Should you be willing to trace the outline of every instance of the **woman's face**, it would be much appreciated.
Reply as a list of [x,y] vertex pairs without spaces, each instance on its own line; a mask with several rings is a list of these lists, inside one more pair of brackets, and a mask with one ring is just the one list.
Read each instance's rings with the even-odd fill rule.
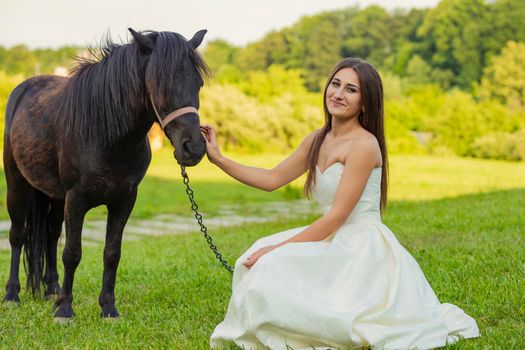
[[329,83],[326,93],[326,105],[329,112],[333,117],[349,119],[359,115],[362,109],[361,93],[359,80],[356,72],[351,68],[343,68],[337,72]]

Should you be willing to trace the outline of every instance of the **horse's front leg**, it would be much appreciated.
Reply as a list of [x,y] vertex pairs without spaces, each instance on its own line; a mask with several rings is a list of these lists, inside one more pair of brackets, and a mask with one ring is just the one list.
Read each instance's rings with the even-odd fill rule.
[[124,228],[134,206],[137,194],[137,190],[135,187],[131,194],[126,198],[118,202],[108,205],[108,217],[106,237],[104,253],[104,262],[103,283],[101,292],[99,298],[99,303],[102,309],[101,313],[101,317],[117,318],[119,314],[115,306],[115,298],[114,293],[117,270],[120,259],[122,238]]
[[73,296],[72,294],[74,275],[76,269],[80,263],[82,254],[81,237],[83,223],[85,215],[89,208],[80,194],[73,190],[66,192],[66,197],[64,211],[66,235],[66,241],[62,256],[62,260],[64,265],[64,275],[62,287],[55,303],[55,319],[59,320],[72,318],[74,314],[72,307]]

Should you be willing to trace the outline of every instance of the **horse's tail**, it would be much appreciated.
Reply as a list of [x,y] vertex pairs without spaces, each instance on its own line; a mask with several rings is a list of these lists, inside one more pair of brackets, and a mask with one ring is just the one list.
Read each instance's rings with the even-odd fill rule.
[[5,138],[9,134],[11,127],[12,122],[14,118],[14,115],[22,97],[26,91],[29,84],[27,80],[17,86],[11,93],[8,99],[5,114],[5,121],[4,119],[5,125],[4,132]]
[[33,189],[31,193],[31,197],[30,207],[27,214],[25,224],[26,241],[24,244],[24,266],[27,276],[26,288],[31,291],[33,295],[39,295],[41,285],[43,281],[45,254],[47,250],[47,243],[49,235],[49,226],[48,219],[51,201],[49,197],[37,189]]

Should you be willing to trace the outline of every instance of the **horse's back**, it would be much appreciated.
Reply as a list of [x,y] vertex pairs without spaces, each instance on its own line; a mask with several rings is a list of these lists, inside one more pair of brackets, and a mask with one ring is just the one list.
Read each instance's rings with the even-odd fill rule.
[[[32,109],[36,108],[41,112],[45,112],[47,108],[47,114],[51,114],[53,109],[57,103],[54,97],[60,94],[68,79],[64,77],[49,75],[30,77],[18,85],[10,94],[8,100],[5,113],[5,129],[7,134],[16,115],[21,114],[31,118],[31,115],[23,114],[30,105]],[[16,113],[21,109],[22,113]],[[54,102],[51,107],[50,102]]]
[[62,89],[68,78],[53,76],[38,76],[26,80],[14,89],[9,98],[6,110],[5,147],[11,153],[10,158],[16,163],[16,167],[31,185],[52,197],[62,198],[64,194],[58,175],[58,157],[56,147],[56,114],[59,107],[59,97]]

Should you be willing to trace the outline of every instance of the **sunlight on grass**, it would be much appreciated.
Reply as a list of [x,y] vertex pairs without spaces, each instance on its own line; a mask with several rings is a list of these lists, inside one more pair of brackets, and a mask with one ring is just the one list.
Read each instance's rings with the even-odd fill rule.
[[[395,155],[390,157],[389,200],[394,201],[406,200],[413,201],[431,200],[480,193],[520,188],[525,188],[525,163],[475,159],[454,157],[437,157],[406,155]],[[224,204],[233,203],[241,205],[303,198],[302,189],[305,179],[304,174],[290,185],[271,193],[261,191],[244,185],[231,178],[205,158],[200,164],[187,170],[201,210],[210,214],[216,214]],[[167,148],[153,155],[152,163],[144,180],[139,187],[139,195],[133,213],[133,217],[149,217],[163,213],[175,213],[188,215],[188,202],[180,173],[180,168],[174,159],[171,151]],[[240,163],[253,166],[271,168],[287,157],[277,154],[237,155],[227,155]],[[4,175],[0,173],[0,219],[7,219],[5,199],[6,188]],[[100,207],[88,212],[88,218],[99,218],[105,216],[106,211],[105,207]]]
[[[511,162],[454,157],[435,157],[411,155],[392,155],[390,161],[389,198],[393,200],[421,200],[453,197],[466,194],[486,192],[525,187],[525,162]],[[147,175],[169,180],[181,181],[180,170],[171,153],[166,149],[155,154]],[[218,182],[237,182],[205,159],[194,168],[187,168],[191,181]],[[229,157],[243,164],[253,166],[271,168],[286,158],[286,155],[272,154],[242,155],[228,154]],[[305,179],[304,175],[292,183],[294,187],[302,189]]]

